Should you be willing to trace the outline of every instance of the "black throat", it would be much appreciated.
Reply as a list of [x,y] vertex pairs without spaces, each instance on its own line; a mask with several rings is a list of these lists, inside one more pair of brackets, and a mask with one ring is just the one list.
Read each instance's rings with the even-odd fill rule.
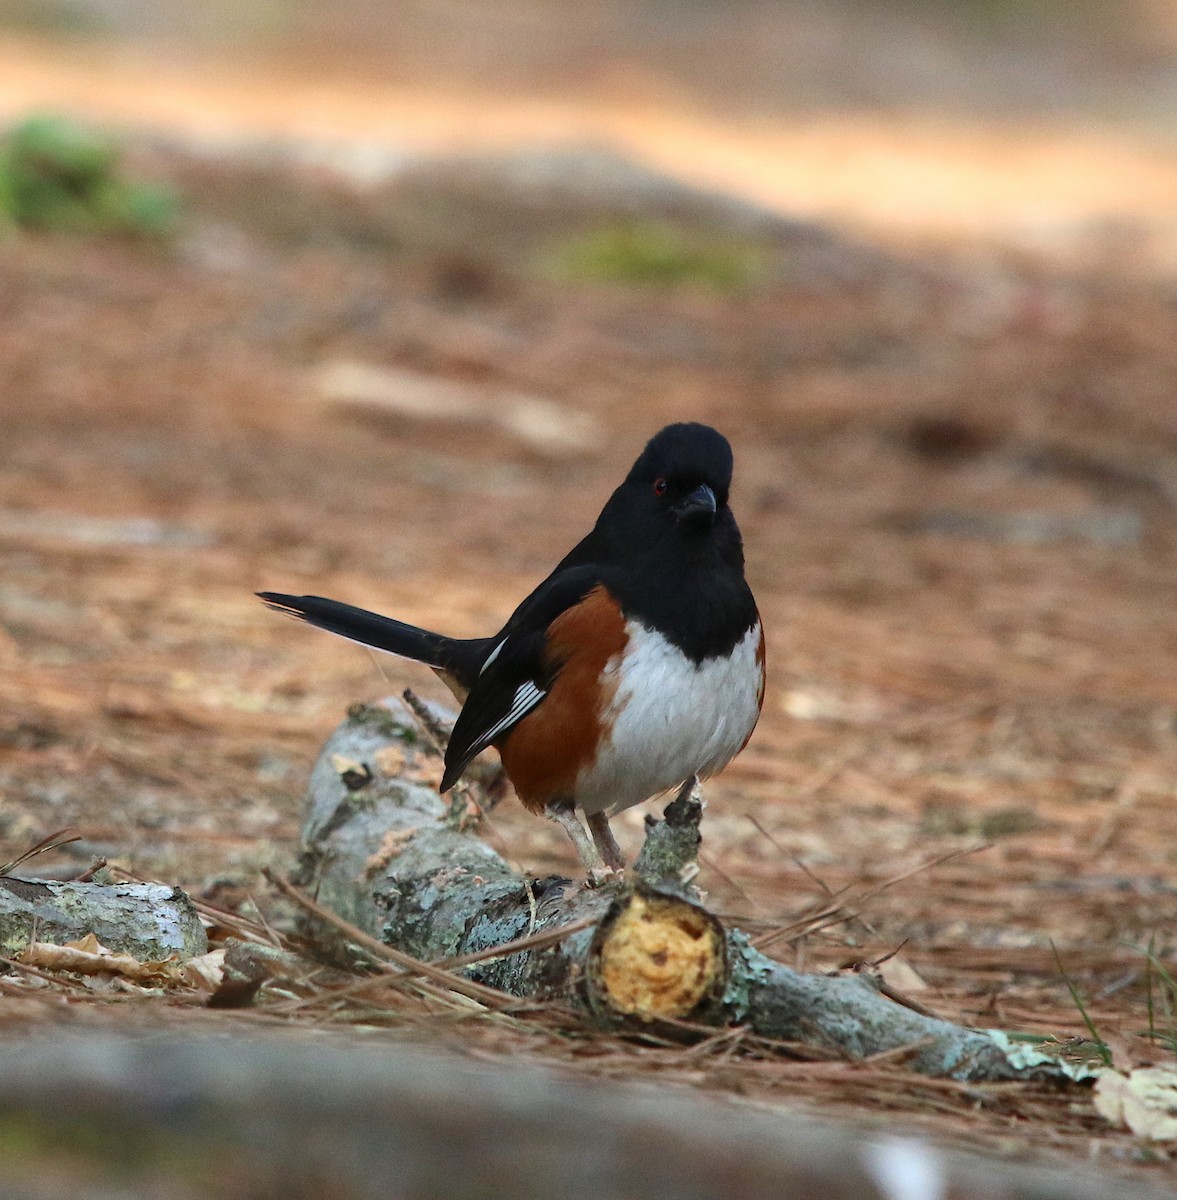
[[707,529],[673,528],[653,545],[642,548],[636,560],[607,573],[605,583],[621,605],[624,615],[661,634],[695,664],[728,655],[759,619],[754,599],[744,578],[741,538],[730,512],[725,512]]

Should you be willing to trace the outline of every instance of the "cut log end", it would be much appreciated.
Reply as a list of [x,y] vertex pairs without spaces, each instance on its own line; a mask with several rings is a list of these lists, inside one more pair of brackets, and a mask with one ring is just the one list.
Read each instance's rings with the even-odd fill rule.
[[646,1022],[688,1018],[723,991],[727,974],[727,956],[722,929],[710,913],[680,897],[638,890],[620,899],[599,927],[590,956],[589,986],[597,1007],[609,1013]]

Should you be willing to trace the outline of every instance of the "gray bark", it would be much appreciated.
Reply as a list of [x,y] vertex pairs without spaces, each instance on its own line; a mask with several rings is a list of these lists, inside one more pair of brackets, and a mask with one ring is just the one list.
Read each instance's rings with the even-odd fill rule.
[[[405,706],[395,700],[355,709],[327,743],[313,772],[296,881],[318,898],[319,903],[390,946],[421,960],[434,962],[477,953],[529,935],[583,922],[592,923],[557,944],[502,956],[465,967],[473,979],[521,998],[563,1001],[600,1024],[661,1028],[662,1008],[635,1014],[602,984],[602,947],[638,897],[683,908],[704,923],[716,920],[699,909],[689,884],[699,840],[698,805],[676,800],[662,822],[652,822],[645,845],[627,879],[595,889],[557,877],[526,881],[470,828],[466,803],[442,799],[422,778],[425,753],[416,722]],[[965,1080],[996,1080],[1023,1075],[987,1035],[919,1014],[883,996],[869,977],[805,975],[759,954],[740,930],[721,928],[721,948],[706,969],[718,971],[718,985],[702,986],[689,1011],[669,1009],[664,1016],[719,1027],[741,1025],[762,1036],[814,1045],[855,1059],[911,1046],[910,1066],[921,1073]],[[310,917],[307,930],[322,949],[336,960],[357,954],[335,930]],[[634,953],[633,958],[656,991],[664,983],[652,962],[666,955]]]
[[100,943],[116,953],[127,953],[142,961],[161,961],[176,955],[186,959],[207,951],[206,933],[188,896],[181,889],[153,883],[128,883],[106,884],[27,879],[0,876],[0,955],[11,958],[24,950],[32,939],[60,944],[94,933]]

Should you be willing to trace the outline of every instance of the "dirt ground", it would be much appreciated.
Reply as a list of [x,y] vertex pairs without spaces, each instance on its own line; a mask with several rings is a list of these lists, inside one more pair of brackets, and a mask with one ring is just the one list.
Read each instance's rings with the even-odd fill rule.
[[[1172,1059],[1141,1033],[1174,1034],[1167,998],[1146,953],[1171,966],[1177,901],[1177,294],[1170,279],[1140,270],[1131,233],[1100,231],[1064,257],[1004,249],[978,235],[883,249],[804,227],[768,226],[755,235],[768,269],[735,291],[570,282],[547,269],[552,248],[612,214],[604,201],[534,193],[479,170],[421,169],[368,189],[314,167],[199,156],[157,146],[139,152],[138,168],[171,180],[186,198],[188,226],[173,246],[15,236],[0,245],[0,858],[65,825],[85,838],[44,867],[105,858],[244,911],[275,911],[259,870],[288,865],[301,819],[301,793],[317,749],[351,702],[413,688],[442,698],[428,673],[301,628],[261,608],[257,588],[331,595],[460,635],[491,631],[586,528],[647,437],[668,420],[705,419],[736,446],[735,506],[768,636],[769,686],[762,723],[744,755],[708,787],[702,884],[720,910],[763,932],[785,926],[774,951],[814,970],[878,959],[901,946],[902,988],[951,1020],[1066,1039],[1087,1033],[1060,964],[1121,1064]],[[1159,1177],[1171,1155],[1106,1127],[1083,1091],[969,1090],[909,1080],[899,1067],[686,1058],[633,1048],[627,1065],[496,1031],[493,1047],[625,1074],[654,1068],[687,1085],[917,1129],[1004,1155],[1087,1163]],[[491,817],[491,840],[534,873],[575,869],[563,836],[509,801]],[[116,1020],[162,1000],[30,998],[9,1021]],[[419,413],[348,393],[349,364],[395,370],[393,391],[427,397]],[[855,919],[799,934],[787,931],[840,890]],[[640,842],[642,811],[614,822],[629,851]]]

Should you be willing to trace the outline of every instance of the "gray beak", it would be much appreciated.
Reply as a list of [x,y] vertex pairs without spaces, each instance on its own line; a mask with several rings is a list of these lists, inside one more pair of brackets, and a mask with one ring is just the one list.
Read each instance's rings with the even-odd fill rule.
[[686,499],[673,508],[680,521],[685,520],[695,521],[704,520],[709,521],[713,519],[717,510],[717,503],[715,495],[711,488],[706,485],[700,485]]

